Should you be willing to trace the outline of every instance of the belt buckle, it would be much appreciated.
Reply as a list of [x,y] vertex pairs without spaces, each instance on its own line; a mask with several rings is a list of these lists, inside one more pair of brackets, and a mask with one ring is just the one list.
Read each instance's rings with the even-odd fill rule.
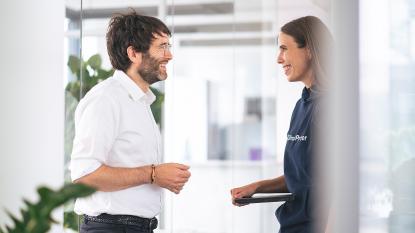
[[157,218],[151,218],[149,224],[149,228],[152,230],[156,229],[158,225],[158,221]]

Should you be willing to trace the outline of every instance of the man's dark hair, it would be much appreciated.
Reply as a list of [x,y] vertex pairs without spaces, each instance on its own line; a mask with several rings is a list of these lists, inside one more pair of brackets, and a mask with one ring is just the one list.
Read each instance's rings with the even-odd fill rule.
[[171,33],[167,26],[161,21],[154,17],[139,15],[134,11],[131,12],[126,14],[116,14],[111,18],[106,36],[107,44],[107,49],[111,63],[114,69],[117,69],[126,72],[129,67],[131,62],[127,54],[127,48],[131,45],[135,51],[144,53],[148,52],[152,41],[155,39],[154,34],[162,35],[163,33],[171,37]]
[[331,33],[325,24],[318,18],[314,16],[305,16],[289,22],[281,28],[281,32],[282,32],[293,37],[299,48],[303,48],[307,47],[310,51],[312,56],[312,66],[316,76],[316,85],[318,85],[322,88],[326,88],[328,80],[332,74],[333,64],[333,56],[334,42]]

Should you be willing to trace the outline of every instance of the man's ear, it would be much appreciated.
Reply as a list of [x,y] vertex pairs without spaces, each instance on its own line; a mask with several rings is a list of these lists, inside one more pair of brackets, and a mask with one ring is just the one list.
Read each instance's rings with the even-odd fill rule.
[[307,46],[306,50],[307,52],[307,56],[310,61],[312,58],[312,54],[309,48]]
[[142,58],[142,53],[140,52],[135,51],[135,49],[131,46],[130,45],[127,49],[127,54],[130,60],[133,64],[141,64]]

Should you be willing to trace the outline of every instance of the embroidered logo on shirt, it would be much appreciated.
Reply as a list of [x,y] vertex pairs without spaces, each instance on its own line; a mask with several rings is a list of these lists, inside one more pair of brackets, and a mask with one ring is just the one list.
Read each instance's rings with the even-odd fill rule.
[[305,141],[307,140],[307,136],[301,135],[295,135],[295,136],[288,134],[287,137],[287,141]]

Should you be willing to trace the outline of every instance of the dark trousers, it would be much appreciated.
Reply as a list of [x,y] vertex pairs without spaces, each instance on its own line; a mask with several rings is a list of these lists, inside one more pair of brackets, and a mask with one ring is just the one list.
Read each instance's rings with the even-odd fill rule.
[[[83,216],[81,222],[79,232],[82,233],[153,233],[153,229],[157,227],[157,219],[153,218],[151,222],[147,219],[144,220],[141,218],[133,216],[121,215],[113,215],[103,214],[97,217],[93,217]],[[130,218],[133,217],[133,219]]]
[[143,231],[142,228],[135,226],[126,225],[110,224],[103,223],[89,222],[83,222],[80,227],[80,233],[153,233],[153,231],[151,230]]

